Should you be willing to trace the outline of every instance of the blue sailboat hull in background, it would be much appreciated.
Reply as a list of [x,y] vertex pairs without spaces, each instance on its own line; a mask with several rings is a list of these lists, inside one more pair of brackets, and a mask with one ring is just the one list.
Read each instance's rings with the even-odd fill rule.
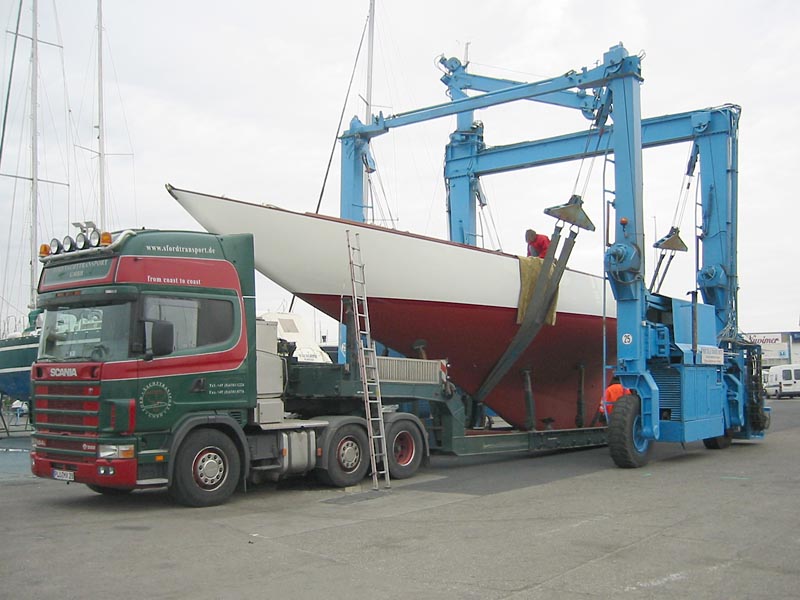
[[31,395],[30,382],[31,366],[36,358],[39,340],[39,332],[23,334],[19,337],[0,339],[0,393],[22,401],[28,401]]

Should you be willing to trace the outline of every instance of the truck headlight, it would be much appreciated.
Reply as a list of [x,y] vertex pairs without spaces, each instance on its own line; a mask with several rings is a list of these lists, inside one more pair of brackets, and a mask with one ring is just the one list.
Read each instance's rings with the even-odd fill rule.
[[112,444],[100,444],[98,447],[97,454],[98,458],[109,459],[125,459],[134,458],[134,445],[130,444],[124,444],[120,445]]

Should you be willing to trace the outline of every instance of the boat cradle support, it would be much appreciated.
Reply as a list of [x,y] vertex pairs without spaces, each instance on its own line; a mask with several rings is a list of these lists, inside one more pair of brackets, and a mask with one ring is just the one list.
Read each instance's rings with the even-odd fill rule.
[[543,450],[555,450],[606,445],[607,440],[605,427],[589,427],[577,429],[541,430],[532,430],[524,431],[508,428],[486,429],[471,429],[468,424],[474,420],[470,409],[476,405],[468,395],[455,395],[448,400],[431,402],[432,424],[427,424],[430,436],[430,445],[432,452],[462,456]]

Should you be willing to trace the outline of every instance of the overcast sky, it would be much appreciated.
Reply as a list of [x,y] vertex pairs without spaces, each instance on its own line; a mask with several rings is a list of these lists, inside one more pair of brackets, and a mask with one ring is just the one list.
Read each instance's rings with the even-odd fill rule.
[[[645,117],[734,103],[740,105],[740,328],[752,332],[800,330],[797,226],[800,210],[791,185],[796,169],[800,128],[793,108],[800,68],[800,4],[793,2],[694,1],[597,3],[586,1],[377,0],[374,104],[389,114],[447,101],[434,60],[440,55],[463,57],[468,42],[472,72],[531,82],[597,63],[608,48],[621,41],[632,54],[643,52],[642,110]],[[368,0],[290,2],[182,0],[109,1],[104,2],[106,126],[110,168],[110,223],[112,227],[198,228],[197,224],[164,190],[164,184],[255,202],[267,202],[298,211],[314,211],[368,8]],[[454,117],[387,133],[373,144],[382,181],[400,229],[447,237],[442,161]],[[483,178],[502,249],[523,254],[525,228],[552,229],[542,209],[570,198],[580,165],[572,164]],[[93,144],[95,0],[56,1],[72,116],[84,144]],[[486,143],[497,145],[587,129],[588,121],[574,111],[524,104],[476,112],[485,125]],[[645,153],[645,196],[648,244],[669,230],[681,186],[689,147],[674,147]],[[90,183],[74,184],[69,216],[57,205],[40,224],[40,242],[67,233],[67,219],[98,218]],[[601,234],[581,234],[573,266],[596,273],[602,272]],[[681,298],[693,287],[693,256],[678,258],[664,291]],[[41,106],[54,102],[61,60],[54,48],[42,48],[43,78],[52,86]],[[321,211],[338,215],[339,156],[337,148]],[[591,217],[599,224],[603,199],[597,163],[585,198]],[[260,283],[258,306],[263,310],[285,307],[289,296],[270,284]],[[52,0],[40,0],[40,38],[57,41]],[[5,29],[13,29],[18,1],[0,0]],[[682,225],[683,237],[693,247],[693,211],[690,207]],[[5,34],[3,48],[3,91],[8,70],[12,36]],[[345,122],[364,109],[356,97],[348,103]],[[30,34],[30,1],[25,2],[22,32]],[[364,92],[364,68],[355,80],[356,91]],[[3,157],[3,172],[14,171],[16,162]],[[22,40],[18,49],[27,57],[30,46]],[[3,253],[6,249],[6,230],[0,228]],[[6,191],[0,206],[9,215]]]

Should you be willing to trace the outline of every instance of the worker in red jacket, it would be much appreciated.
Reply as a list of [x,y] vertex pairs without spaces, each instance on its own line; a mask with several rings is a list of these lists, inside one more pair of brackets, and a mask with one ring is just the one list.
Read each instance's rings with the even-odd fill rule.
[[535,230],[529,229],[526,232],[525,236],[527,244],[527,256],[532,256],[542,258],[544,258],[549,247],[550,243],[550,239],[546,235],[538,234]]

